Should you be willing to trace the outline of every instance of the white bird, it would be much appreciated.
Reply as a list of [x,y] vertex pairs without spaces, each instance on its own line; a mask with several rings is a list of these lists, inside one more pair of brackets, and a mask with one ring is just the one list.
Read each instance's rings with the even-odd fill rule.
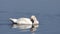
[[11,21],[18,24],[39,24],[38,20],[37,19],[33,14],[31,17],[32,18],[23,18],[25,17],[17,19],[10,18]]

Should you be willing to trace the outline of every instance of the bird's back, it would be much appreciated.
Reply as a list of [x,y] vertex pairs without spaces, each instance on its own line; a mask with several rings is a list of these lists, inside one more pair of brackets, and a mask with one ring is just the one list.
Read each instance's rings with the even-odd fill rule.
[[19,18],[17,21],[17,23],[22,24],[32,24],[31,20],[28,18]]

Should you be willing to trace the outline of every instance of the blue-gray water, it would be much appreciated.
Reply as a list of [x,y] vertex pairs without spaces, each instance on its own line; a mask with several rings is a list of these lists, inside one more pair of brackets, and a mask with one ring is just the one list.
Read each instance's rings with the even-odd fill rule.
[[15,18],[26,17],[30,17],[32,15],[36,15],[37,18],[40,23],[38,28],[36,32],[35,30],[35,34],[60,34],[60,0],[0,0],[0,34],[32,34],[30,31],[26,32],[20,32],[20,30],[18,29],[10,28],[12,27],[8,24],[12,24],[11,23],[9,20],[9,18],[12,18],[10,17]]

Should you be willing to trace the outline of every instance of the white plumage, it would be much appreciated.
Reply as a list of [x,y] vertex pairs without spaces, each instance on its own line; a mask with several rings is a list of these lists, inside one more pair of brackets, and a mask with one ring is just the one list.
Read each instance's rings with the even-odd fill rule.
[[[32,18],[23,18],[15,19],[11,18],[9,19],[15,23],[20,24],[39,24],[38,20],[37,19],[33,14],[31,17]],[[32,23],[31,19],[33,19],[34,23]]]

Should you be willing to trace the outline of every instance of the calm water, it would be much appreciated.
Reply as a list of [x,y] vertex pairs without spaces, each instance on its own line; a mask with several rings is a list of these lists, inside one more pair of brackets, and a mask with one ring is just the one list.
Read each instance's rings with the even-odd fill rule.
[[11,24],[12,24],[9,20],[9,18],[15,18],[26,17],[30,18],[31,15],[36,15],[37,18],[40,23],[39,22],[39,27],[37,29],[34,33],[37,34],[60,34],[60,0],[0,0],[0,34],[33,34],[33,33],[29,31],[24,31],[26,32],[19,30],[21,29],[16,28],[12,28]]

